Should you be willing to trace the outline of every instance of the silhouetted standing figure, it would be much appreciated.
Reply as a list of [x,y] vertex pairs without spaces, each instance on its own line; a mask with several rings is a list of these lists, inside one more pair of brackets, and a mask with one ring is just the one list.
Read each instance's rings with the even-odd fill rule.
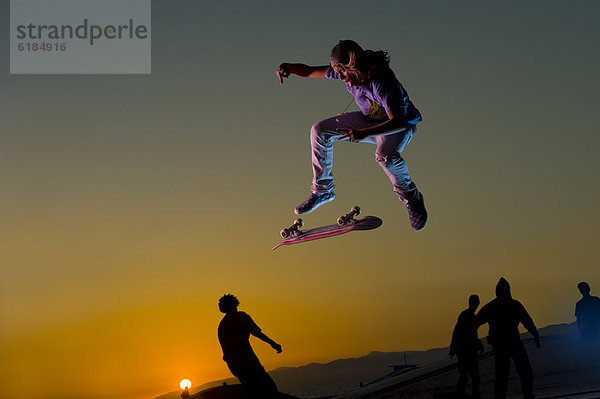
[[185,399],[189,397],[190,395],[189,391],[189,387],[185,387],[181,395],[180,394],[181,398]]
[[590,295],[590,288],[589,284],[585,282],[580,282],[577,287],[582,295],[582,299],[577,302],[576,307],[575,315],[577,318],[577,324],[583,338],[590,340],[596,340],[600,338],[600,298]]
[[271,345],[278,353],[282,352],[281,346],[265,335],[248,314],[237,310],[240,301],[234,296],[229,294],[223,296],[219,301],[219,310],[225,314],[218,327],[218,336],[223,352],[223,359],[234,376],[238,378],[241,384],[253,399],[265,399],[276,398],[278,394],[276,385],[260,363],[251,346],[249,340],[250,334]]
[[456,392],[458,397],[464,397],[468,379],[470,374],[472,387],[473,397],[477,399],[481,397],[479,388],[480,378],[478,364],[478,352],[483,352],[484,348],[477,335],[477,327],[475,323],[475,312],[480,303],[478,295],[471,295],[468,300],[469,304],[469,308],[461,312],[453,332],[449,355],[450,357],[457,356],[459,375],[459,380]]
[[533,374],[527,353],[521,341],[518,326],[520,322],[533,335],[536,348],[540,348],[539,334],[533,321],[522,304],[516,300],[512,299],[509,283],[501,277],[496,287],[496,298],[483,307],[476,317],[476,325],[479,326],[485,323],[489,323],[489,331],[488,342],[492,345],[495,361],[495,371],[496,375],[495,388],[495,399],[506,399],[508,378],[511,358],[514,362],[516,370],[520,378],[523,395],[525,399],[533,399]]

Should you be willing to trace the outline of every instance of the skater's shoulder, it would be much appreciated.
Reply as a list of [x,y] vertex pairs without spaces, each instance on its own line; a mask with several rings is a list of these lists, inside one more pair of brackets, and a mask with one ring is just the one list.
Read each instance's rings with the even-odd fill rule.
[[221,321],[221,323],[225,323],[229,321],[242,320],[244,320],[251,319],[249,315],[246,313],[242,311],[235,311],[233,312],[229,312],[225,314]]
[[393,71],[388,67],[387,67],[375,73],[366,83],[375,88],[382,88],[390,86],[395,86],[399,85],[399,81]]
[[235,317],[239,319],[246,320],[250,319],[251,321],[251,318],[249,314],[243,311],[238,311],[235,313]]

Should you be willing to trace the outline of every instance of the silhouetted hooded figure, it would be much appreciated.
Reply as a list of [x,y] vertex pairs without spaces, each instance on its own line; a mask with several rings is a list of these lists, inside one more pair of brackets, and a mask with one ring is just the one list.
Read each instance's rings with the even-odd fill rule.
[[218,327],[218,338],[223,351],[223,359],[234,376],[238,378],[241,384],[253,399],[269,399],[278,397],[278,391],[276,385],[260,363],[249,342],[249,336],[252,335],[267,343],[280,354],[282,350],[281,346],[265,335],[248,314],[237,310],[239,302],[235,296],[228,294],[222,297],[219,302],[219,310],[225,314]]
[[480,303],[478,295],[471,295],[468,300],[469,304],[469,308],[461,312],[459,316],[453,332],[449,355],[451,356],[457,356],[459,374],[460,376],[456,391],[458,396],[461,397],[465,396],[466,385],[470,374],[472,386],[473,396],[476,399],[481,397],[479,388],[480,378],[478,363],[478,351],[483,352],[484,348],[477,335],[477,327],[475,323],[475,312]]
[[600,338],[600,298],[590,295],[591,290],[589,284],[585,282],[581,282],[577,286],[583,298],[577,302],[576,307],[575,315],[577,318],[577,324],[583,338],[590,340],[596,340]]
[[536,346],[540,348],[539,334],[533,321],[522,304],[511,297],[510,286],[507,280],[501,277],[496,287],[496,298],[483,307],[476,317],[476,326],[489,323],[489,332],[488,341],[492,346],[495,359],[495,370],[496,374],[495,389],[495,399],[506,399],[508,377],[511,357],[514,362],[516,370],[520,378],[523,395],[525,399],[533,399],[533,375],[527,353],[521,341],[518,327],[520,322],[533,335]]

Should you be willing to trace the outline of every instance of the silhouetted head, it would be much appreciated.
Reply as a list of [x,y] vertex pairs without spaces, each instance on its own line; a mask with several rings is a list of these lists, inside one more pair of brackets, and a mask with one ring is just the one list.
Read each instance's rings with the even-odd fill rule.
[[506,298],[510,298],[511,296],[510,290],[510,286],[507,280],[502,277],[501,277],[499,281],[496,286],[496,296],[499,297]]
[[577,287],[582,295],[585,296],[589,295],[591,289],[588,283],[586,282],[580,282],[577,286]]
[[479,299],[478,295],[474,294],[470,296],[468,300],[469,306],[469,308],[473,310],[473,311],[477,309],[480,303],[480,299]]
[[218,303],[219,308],[222,313],[227,313],[236,311],[239,304],[239,300],[233,295],[231,294],[227,294],[220,298],[220,299]]

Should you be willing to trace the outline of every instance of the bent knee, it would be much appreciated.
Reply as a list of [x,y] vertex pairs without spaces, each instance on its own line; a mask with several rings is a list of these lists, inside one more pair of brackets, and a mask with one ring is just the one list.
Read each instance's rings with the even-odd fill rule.
[[311,135],[319,135],[326,130],[322,122],[321,121],[313,124],[311,128]]
[[383,164],[390,162],[393,162],[398,160],[402,160],[402,159],[401,155],[397,152],[392,152],[394,153],[387,154],[379,153],[375,153],[375,158],[378,163]]
[[329,144],[332,142],[333,138],[341,135],[334,130],[329,124],[321,122],[317,122],[312,125],[310,133],[311,142],[319,142],[323,144]]

